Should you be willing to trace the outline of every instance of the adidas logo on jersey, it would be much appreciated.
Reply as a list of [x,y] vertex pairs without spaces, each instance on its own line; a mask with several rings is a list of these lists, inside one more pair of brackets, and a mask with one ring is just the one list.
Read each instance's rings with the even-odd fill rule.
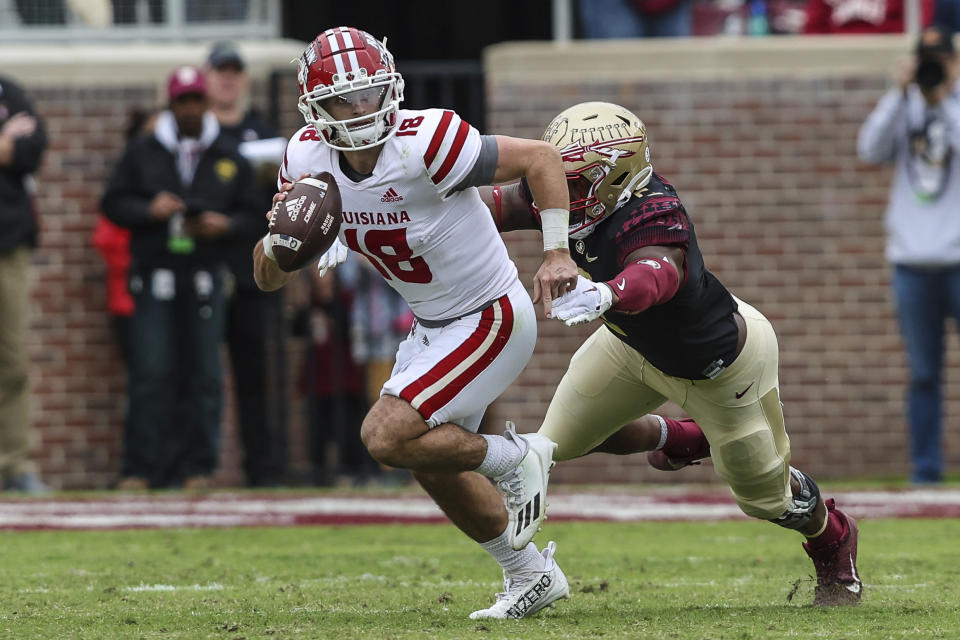
[[294,200],[289,200],[285,201],[286,212],[292,222],[296,221],[303,205],[306,200],[306,196],[302,196]]
[[403,200],[403,196],[399,195],[391,186],[385,193],[381,198],[381,202],[399,202]]

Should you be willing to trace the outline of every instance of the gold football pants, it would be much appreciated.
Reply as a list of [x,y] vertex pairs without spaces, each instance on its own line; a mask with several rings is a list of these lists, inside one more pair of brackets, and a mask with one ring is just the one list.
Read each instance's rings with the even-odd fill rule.
[[605,326],[593,333],[575,354],[551,401],[540,432],[558,443],[555,460],[567,460],[586,454],[626,424],[652,411],[668,400],[678,405],[699,424],[711,446],[711,453],[716,473],[728,483],[741,510],[749,516],[767,520],[782,516],[792,499],[789,483],[790,446],[785,430],[778,386],[778,344],[772,325],[759,311],[738,299],[739,311],[747,325],[747,338],[742,350],[733,363],[714,379],[690,380],[668,376],[656,368],[637,351],[620,340]]

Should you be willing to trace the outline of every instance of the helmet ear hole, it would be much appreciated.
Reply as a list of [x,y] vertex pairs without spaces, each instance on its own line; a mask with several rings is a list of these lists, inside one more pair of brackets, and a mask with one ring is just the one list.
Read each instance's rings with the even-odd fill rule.
[[629,172],[623,172],[618,176],[611,182],[611,186],[618,187],[628,178]]

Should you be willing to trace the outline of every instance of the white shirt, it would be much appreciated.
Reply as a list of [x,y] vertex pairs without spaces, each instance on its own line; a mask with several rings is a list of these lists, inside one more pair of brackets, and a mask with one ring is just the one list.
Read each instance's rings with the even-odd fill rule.
[[892,264],[933,267],[960,264],[960,81],[953,90],[937,107],[929,107],[916,85],[909,85],[906,95],[898,89],[891,90],[881,99],[860,130],[858,138],[858,154],[862,160],[873,163],[893,162],[895,166],[885,219],[887,234],[886,257]]
[[342,201],[343,217],[338,239],[356,252],[363,253],[407,302],[417,317],[429,320],[451,319],[476,310],[505,294],[517,280],[517,270],[476,187],[450,192],[468,175],[479,157],[481,144],[479,132],[450,110],[432,109],[419,111],[399,110],[400,127],[396,135],[385,142],[371,176],[356,183],[341,171],[338,152],[322,142],[312,126],[303,127],[289,141],[278,183],[292,182],[304,173],[330,172],[338,185]]

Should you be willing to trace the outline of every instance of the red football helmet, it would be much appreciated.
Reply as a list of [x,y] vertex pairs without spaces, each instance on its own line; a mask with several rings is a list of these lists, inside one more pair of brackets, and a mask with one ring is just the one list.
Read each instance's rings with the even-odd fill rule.
[[[307,123],[313,125],[326,143],[337,150],[355,150],[368,148],[381,144],[395,133],[399,123],[397,115],[403,96],[404,83],[401,75],[396,71],[393,58],[384,44],[366,32],[352,27],[337,27],[323,32],[307,47],[299,60],[298,69],[299,96],[298,107]],[[348,104],[375,102],[376,111],[356,117],[338,120],[327,111],[333,99]]]

